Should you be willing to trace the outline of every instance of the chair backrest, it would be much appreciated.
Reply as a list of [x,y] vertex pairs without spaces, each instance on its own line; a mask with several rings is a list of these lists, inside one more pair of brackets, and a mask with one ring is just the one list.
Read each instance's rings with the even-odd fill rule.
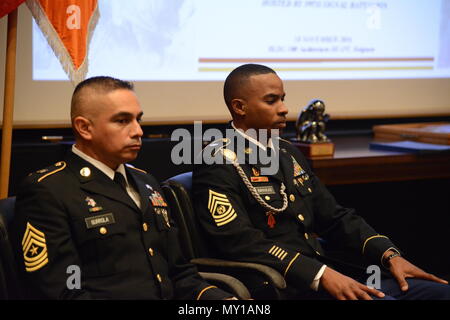
[[[192,260],[198,258],[207,257],[207,248],[206,243],[203,239],[200,227],[197,221],[191,200],[192,180],[192,172],[186,172],[173,177],[163,182],[161,186],[171,209],[171,217],[175,222],[179,230],[179,238],[183,252],[188,260]],[[224,274],[220,269],[220,273],[214,272],[200,272],[201,276],[211,283],[217,285],[225,290],[233,293],[238,297],[242,299],[250,299],[250,294],[246,286],[238,279],[228,274]]]
[[214,259],[213,249],[209,246],[205,236],[198,222],[198,218],[193,207],[191,198],[192,188],[192,172],[187,172],[173,177],[163,182],[162,187],[168,202],[170,203],[172,216],[180,230],[180,236],[184,251],[189,253],[191,259],[195,259],[197,264],[201,265],[208,270],[213,270],[230,275],[242,282],[246,288],[245,290],[251,290],[253,298],[272,299],[280,299],[280,294],[279,290],[285,288],[286,284],[283,277],[275,270],[266,266],[249,263]]
[[13,252],[8,230],[14,215],[15,201],[15,197],[11,197],[0,200],[0,288],[0,299],[19,299],[23,298],[23,292],[19,281],[18,269]]
[[171,217],[175,222],[178,228],[180,244],[183,252],[188,260],[194,259],[197,255],[192,245],[192,242],[190,234],[190,230],[187,226],[187,222],[184,216],[183,211],[187,204],[184,201],[182,202],[176,191],[178,188],[173,186],[172,183],[165,181],[161,186],[165,196],[170,206]]
[[186,172],[173,177],[165,181],[162,185],[165,195],[171,204],[171,208],[172,216],[179,228],[181,237],[185,247],[183,249],[191,255],[189,258],[196,258],[208,256],[208,251],[207,242],[205,242],[191,201],[192,183],[192,172]]

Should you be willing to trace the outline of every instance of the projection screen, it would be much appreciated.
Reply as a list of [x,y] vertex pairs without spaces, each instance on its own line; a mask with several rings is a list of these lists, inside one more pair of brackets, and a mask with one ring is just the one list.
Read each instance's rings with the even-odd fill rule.
[[[298,113],[311,99],[318,98],[325,101],[328,114],[335,119],[387,117],[405,117],[450,115],[450,0],[321,1],[277,0],[127,0],[99,0],[100,18],[90,43],[88,76],[107,75],[133,81],[144,112],[143,124],[164,124],[191,123],[195,120],[210,122],[223,122],[229,119],[228,111],[223,102],[222,85],[228,73],[234,68],[245,63],[258,63],[273,67],[284,81],[290,121],[296,119]],[[27,6],[21,5],[19,12],[16,88],[14,122],[16,127],[63,127],[69,125],[69,105],[73,87],[39,29],[32,19]],[[4,76],[6,17],[0,20],[0,71]],[[3,75],[0,92],[3,101]]]

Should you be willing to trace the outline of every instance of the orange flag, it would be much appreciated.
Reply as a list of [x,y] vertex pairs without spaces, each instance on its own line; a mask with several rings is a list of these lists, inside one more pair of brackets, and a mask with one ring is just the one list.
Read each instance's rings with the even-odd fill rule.
[[33,16],[46,38],[49,44],[60,61],[63,68],[68,75],[70,79],[75,85],[85,79],[88,69],[88,50],[90,39],[97,23],[99,17],[97,0],[27,0],[27,4]]

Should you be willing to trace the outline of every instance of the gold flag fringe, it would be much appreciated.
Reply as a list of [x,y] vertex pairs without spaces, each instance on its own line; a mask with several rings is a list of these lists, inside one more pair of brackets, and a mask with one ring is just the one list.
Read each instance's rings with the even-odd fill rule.
[[89,46],[92,35],[99,19],[98,2],[89,21],[86,46],[86,55],[83,60],[83,62],[78,69],[76,69],[72,59],[66,48],[60,38],[58,34],[49,20],[39,1],[37,0],[26,0],[26,3],[32,14],[32,15],[46,38],[48,43],[54,52],[72,83],[75,87],[80,82],[84,80],[88,71],[88,60]]

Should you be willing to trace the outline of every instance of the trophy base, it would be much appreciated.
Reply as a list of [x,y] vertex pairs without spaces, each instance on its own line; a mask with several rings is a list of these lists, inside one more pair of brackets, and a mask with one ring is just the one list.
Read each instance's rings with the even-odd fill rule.
[[292,144],[298,148],[307,158],[332,158],[334,154],[335,146],[333,142],[313,143],[311,144],[293,141],[292,140]]

